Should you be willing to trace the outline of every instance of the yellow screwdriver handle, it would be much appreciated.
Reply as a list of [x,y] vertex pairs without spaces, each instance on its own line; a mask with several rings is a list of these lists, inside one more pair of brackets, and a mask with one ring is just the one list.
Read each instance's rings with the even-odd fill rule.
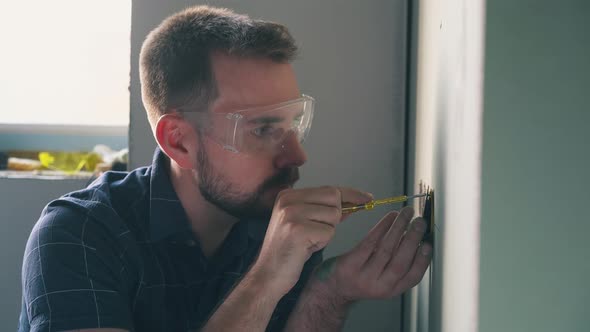
[[408,196],[405,195],[401,196],[397,196],[378,200],[374,200],[367,203],[350,207],[342,207],[342,213],[351,213],[362,210],[369,210],[373,209],[376,205],[403,202],[407,201]]

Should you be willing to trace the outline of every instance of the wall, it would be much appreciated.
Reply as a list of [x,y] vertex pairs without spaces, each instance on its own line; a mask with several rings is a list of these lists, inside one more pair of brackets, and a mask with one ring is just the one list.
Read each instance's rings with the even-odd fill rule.
[[0,219],[3,223],[0,235],[0,262],[2,262],[2,271],[0,275],[0,325],[0,331],[16,331],[21,305],[21,270],[23,254],[28,236],[34,224],[37,220],[44,206],[50,201],[68,192],[82,188],[88,180],[46,180],[24,179],[12,179],[0,178]]
[[491,1],[487,4],[486,26],[485,103],[484,121],[482,186],[481,261],[480,331],[531,331],[540,332],[559,331],[578,332],[590,330],[588,277],[590,273],[589,219],[584,207],[590,202],[588,173],[590,161],[588,144],[590,137],[590,3],[582,0],[551,1],[547,0]]
[[[403,193],[404,151],[405,42],[406,10],[404,0],[330,1],[301,0],[297,1],[257,0],[248,1],[207,1],[211,4],[227,6],[255,17],[278,21],[288,26],[300,45],[302,52],[295,65],[302,91],[317,98],[317,111],[306,148],[310,161],[302,170],[300,187],[333,184],[352,186],[371,191],[378,197]],[[183,8],[192,1],[167,1],[146,0],[133,3],[130,154],[132,166],[149,164],[155,145],[140,98],[137,61],[141,44],[146,34],[168,15]],[[346,326],[346,331],[397,331],[399,323],[399,300],[365,302],[356,306]],[[326,256],[334,255],[352,247],[387,210],[381,209],[355,216],[339,227],[336,237],[326,252]]]
[[437,194],[435,219],[438,225],[434,261],[429,278],[410,297],[407,331],[574,331],[588,331],[590,320],[587,309],[590,296],[587,280],[590,273],[588,232],[590,228],[583,206],[590,201],[587,172],[590,167],[587,143],[590,139],[590,41],[589,4],[583,0],[553,1],[489,1],[484,9],[482,2],[450,0],[441,2],[422,0],[419,7],[418,57],[415,128],[415,183],[422,178],[433,185]]
[[480,170],[483,64],[483,1],[465,0],[432,1],[423,0],[414,3],[413,12],[417,22],[414,34],[416,44],[416,72],[411,87],[415,102],[411,104],[410,132],[413,137],[409,163],[412,168],[408,191],[418,192],[421,180],[435,191],[434,229],[434,251],[433,262],[422,283],[405,298],[405,317],[404,332],[476,331],[477,321],[479,258]]

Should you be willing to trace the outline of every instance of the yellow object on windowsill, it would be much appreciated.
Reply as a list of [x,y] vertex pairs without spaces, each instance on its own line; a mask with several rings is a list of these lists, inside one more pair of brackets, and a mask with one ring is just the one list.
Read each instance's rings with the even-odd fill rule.
[[102,162],[101,157],[97,154],[92,152],[88,153],[84,152],[39,152],[39,160],[44,167],[53,170],[61,171],[67,174],[74,174],[84,170],[92,172],[94,171],[98,163]]
[[42,168],[42,164],[39,161],[30,159],[22,158],[9,157],[8,160],[7,165],[7,169],[9,170],[20,171],[30,171],[37,170]]

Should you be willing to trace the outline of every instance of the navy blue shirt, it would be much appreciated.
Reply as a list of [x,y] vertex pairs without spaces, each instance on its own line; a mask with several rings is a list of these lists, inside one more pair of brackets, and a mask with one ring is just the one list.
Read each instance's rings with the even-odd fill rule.
[[[213,257],[206,258],[191,230],[184,210],[169,180],[168,166],[169,158],[157,148],[152,165],[129,172],[107,172],[85,189],[68,194],[48,204],[43,211],[29,238],[24,256],[22,273],[23,301],[19,331],[56,331],[87,328],[120,328],[139,332],[164,331],[171,332],[197,330],[201,328],[255,260],[264,238],[268,221],[241,220],[232,229],[221,247]],[[278,303],[266,331],[278,331],[282,329],[305,283],[314,267],[322,261],[321,252],[317,252],[307,261],[298,284]]]

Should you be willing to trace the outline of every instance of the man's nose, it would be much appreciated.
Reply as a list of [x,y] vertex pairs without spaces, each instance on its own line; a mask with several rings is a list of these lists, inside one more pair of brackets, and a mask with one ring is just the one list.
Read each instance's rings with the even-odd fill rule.
[[300,143],[296,133],[292,131],[290,131],[279,145],[277,148],[277,153],[274,161],[277,168],[298,167],[303,165],[307,160],[307,156],[305,152],[301,143]]

